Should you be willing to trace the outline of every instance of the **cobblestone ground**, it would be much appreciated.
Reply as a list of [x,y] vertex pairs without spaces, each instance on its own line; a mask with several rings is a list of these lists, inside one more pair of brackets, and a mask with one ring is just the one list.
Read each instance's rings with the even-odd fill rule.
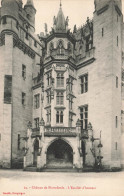
[[48,173],[28,172],[24,172],[21,170],[0,170],[0,196],[5,195],[14,195],[35,196],[69,196],[124,196],[124,172],[106,173],[54,173],[50,172]]

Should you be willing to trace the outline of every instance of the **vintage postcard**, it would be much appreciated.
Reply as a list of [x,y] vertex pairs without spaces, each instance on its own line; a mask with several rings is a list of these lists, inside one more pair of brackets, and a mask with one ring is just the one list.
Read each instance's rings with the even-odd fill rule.
[[57,195],[70,196],[120,196],[124,195],[124,188],[123,184],[124,178],[124,23],[123,19],[124,9],[124,0],[1,0],[0,13],[0,125],[0,196],[7,195],[41,196]]

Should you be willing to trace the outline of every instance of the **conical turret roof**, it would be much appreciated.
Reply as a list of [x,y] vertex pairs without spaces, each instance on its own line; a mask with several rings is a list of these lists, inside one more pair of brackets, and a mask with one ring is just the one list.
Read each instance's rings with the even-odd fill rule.
[[56,31],[65,31],[66,29],[66,21],[62,10],[62,6],[60,2],[60,7],[56,20]]
[[29,6],[30,5],[34,7],[34,5],[33,0],[27,0],[27,4],[26,2],[25,6]]

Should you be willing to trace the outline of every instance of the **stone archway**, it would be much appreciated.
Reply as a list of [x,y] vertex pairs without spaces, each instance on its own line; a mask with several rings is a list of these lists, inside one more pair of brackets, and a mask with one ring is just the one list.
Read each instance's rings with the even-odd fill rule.
[[33,165],[36,166],[37,166],[37,158],[39,146],[39,141],[36,139],[34,142],[34,148],[33,161]]
[[54,141],[49,145],[49,146],[47,150],[47,167],[60,168],[66,167],[64,168],[72,167],[73,165],[73,150],[72,148],[68,143],[61,139],[59,139]]

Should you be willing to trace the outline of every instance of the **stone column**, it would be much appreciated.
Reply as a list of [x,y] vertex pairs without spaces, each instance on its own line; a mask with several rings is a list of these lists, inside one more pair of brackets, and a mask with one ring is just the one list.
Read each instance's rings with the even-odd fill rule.
[[83,161],[81,156],[82,152],[81,147],[81,142],[80,138],[81,134],[81,123],[79,119],[78,119],[76,123],[76,127],[77,139],[77,147],[78,149],[77,154],[78,152],[76,163],[77,161],[78,168],[82,168],[83,166]]
[[90,150],[94,150],[94,145],[93,144],[94,140],[93,135],[93,130],[92,125],[93,124],[89,123],[88,128],[88,139],[86,143],[86,155],[87,153],[86,158],[86,166],[94,166],[95,160],[95,158],[93,152]]
[[30,163],[31,161],[31,156],[30,158],[31,154],[30,151],[31,145],[30,147],[31,141],[31,132],[32,134],[31,130],[32,126],[31,122],[28,122],[27,128],[28,126],[27,132],[27,136],[23,138],[25,140],[24,155],[24,160],[23,167],[25,168],[32,163]]
[[40,171],[40,167],[41,169],[43,165],[42,164],[42,152],[43,154],[42,150],[44,141],[44,135],[45,127],[45,123],[42,117],[40,124],[40,135],[39,146],[39,150],[37,158],[37,167]]

